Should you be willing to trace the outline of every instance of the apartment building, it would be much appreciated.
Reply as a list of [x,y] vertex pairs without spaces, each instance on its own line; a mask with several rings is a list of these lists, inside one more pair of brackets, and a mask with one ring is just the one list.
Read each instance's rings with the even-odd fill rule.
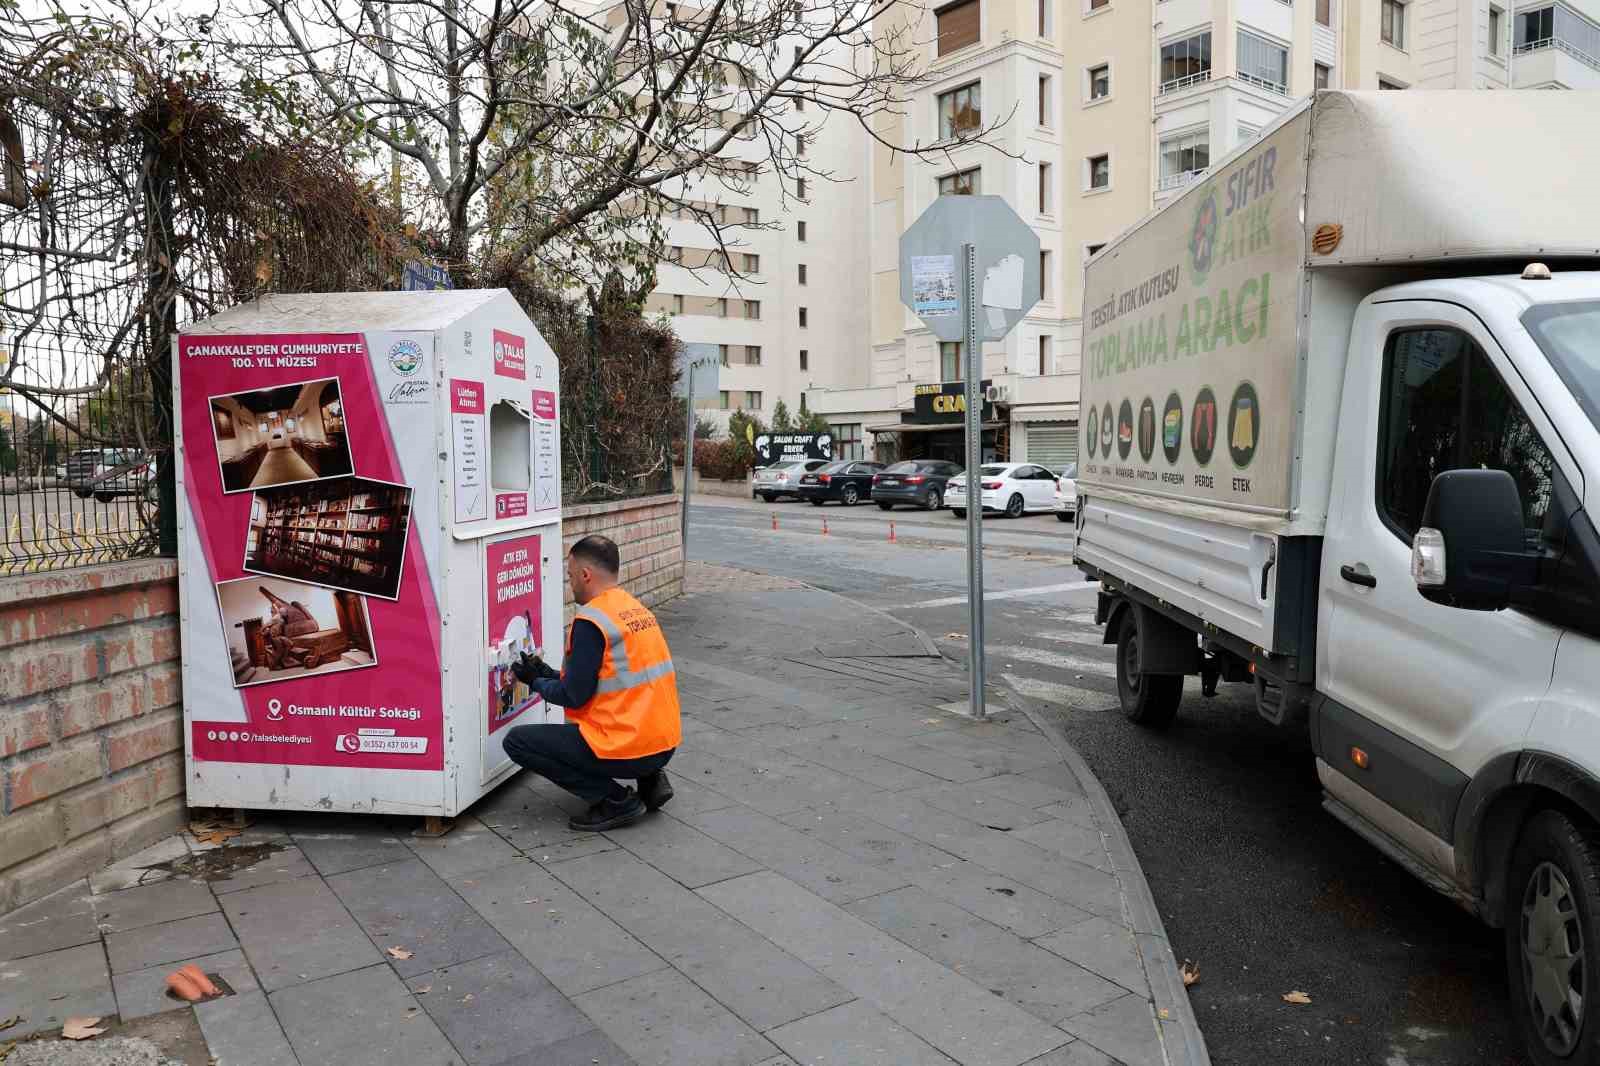
[[[846,377],[808,392],[808,404],[832,420],[841,439],[859,439],[862,451],[883,458],[959,455],[961,415],[927,398],[956,391],[963,365],[958,344],[940,344],[899,302],[898,238],[937,195],[1002,195],[1040,235],[1044,297],[1005,342],[984,345],[985,456],[1060,465],[1076,459],[1082,266],[1095,251],[1257,135],[1296,100],[1317,89],[1600,88],[1600,0],[1553,0],[1512,6],[1508,0],[956,0],[915,13],[927,74],[902,115],[881,122],[880,132],[890,143],[940,143],[943,153],[909,159],[874,147],[871,173],[869,350]],[[973,133],[1005,123],[977,144]]]

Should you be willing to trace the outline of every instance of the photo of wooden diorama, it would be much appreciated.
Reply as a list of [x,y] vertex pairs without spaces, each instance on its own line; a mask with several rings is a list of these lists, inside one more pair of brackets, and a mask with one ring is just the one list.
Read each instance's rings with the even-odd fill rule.
[[350,475],[353,471],[338,378],[324,379],[210,398],[210,408],[224,492],[238,492]]
[[300,486],[269,489],[256,493],[252,506],[244,563],[245,570],[391,599],[397,599],[409,523],[411,488],[352,476]]
[[216,587],[236,687],[377,665],[365,599],[358,594],[274,578],[249,577],[219,583]]

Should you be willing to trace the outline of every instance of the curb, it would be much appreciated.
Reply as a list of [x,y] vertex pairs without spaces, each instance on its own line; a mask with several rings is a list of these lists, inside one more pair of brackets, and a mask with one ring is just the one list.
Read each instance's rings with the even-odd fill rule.
[[[1195,1013],[1146,878],[1120,818],[1100,781],[1051,717],[1037,708],[1036,701],[1007,684],[1011,706],[1022,713],[1044,734],[1081,785],[1100,825],[1120,884],[1155,1009],[1154,1020],[1168,1066],[1210,1066],[1211,1060]],[[948,659],[924,630],[886,611],[838,593],[831,593],[866,612],[883,616],[897,625],[911,630],[925,647]]]

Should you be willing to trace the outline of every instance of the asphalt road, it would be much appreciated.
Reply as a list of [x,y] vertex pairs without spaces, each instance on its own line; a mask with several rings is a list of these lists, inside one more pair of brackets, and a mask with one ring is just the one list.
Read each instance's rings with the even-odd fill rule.
[[[984,521],[988,663],[991,680],[1011,683],[1054,712],[1117,804],[1180,959],[1195,960],[1202,978],[1190,991],[1214,1061],[1224,1065],[1510,1066],[1523,1063],[1507,1011],[1501,937],[1420,884],[1322,811],[1308,739],[1260,720],[1247,688],[1224,685],[1217,699],[1205,700],[1192,682],[1178,721],[1167,733],[1150,733],[1125,722],[1116,707],[1113,657],[1093,625],[1094,591],[1070,563],[1072,527],[1046,515],[1015,521]],[[692,507],[689,558],[791,576],[887,610],[931,633],[951,655],[964,655],[966,620],[963,524],[946,512],[933,514],[705,500]],[[1286,1005],[1281,996],[1295,989],[1311,996],[1310,1006]],[[896,520],[896,542],[887,541],[889,518]]]

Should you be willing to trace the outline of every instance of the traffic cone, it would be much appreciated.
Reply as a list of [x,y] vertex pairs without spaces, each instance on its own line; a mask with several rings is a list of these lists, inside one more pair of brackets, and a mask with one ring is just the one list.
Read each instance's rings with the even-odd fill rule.
[[829,535],[828,525],[826,517],[823,517],[822,522],[822,535]]
[[889,535],[888,539],[891,543],[896,542],[895,522],[892,519],[889,524]]
[[779,529],[777,515],[774,510],[771,514],[771,529],[776,532]]

